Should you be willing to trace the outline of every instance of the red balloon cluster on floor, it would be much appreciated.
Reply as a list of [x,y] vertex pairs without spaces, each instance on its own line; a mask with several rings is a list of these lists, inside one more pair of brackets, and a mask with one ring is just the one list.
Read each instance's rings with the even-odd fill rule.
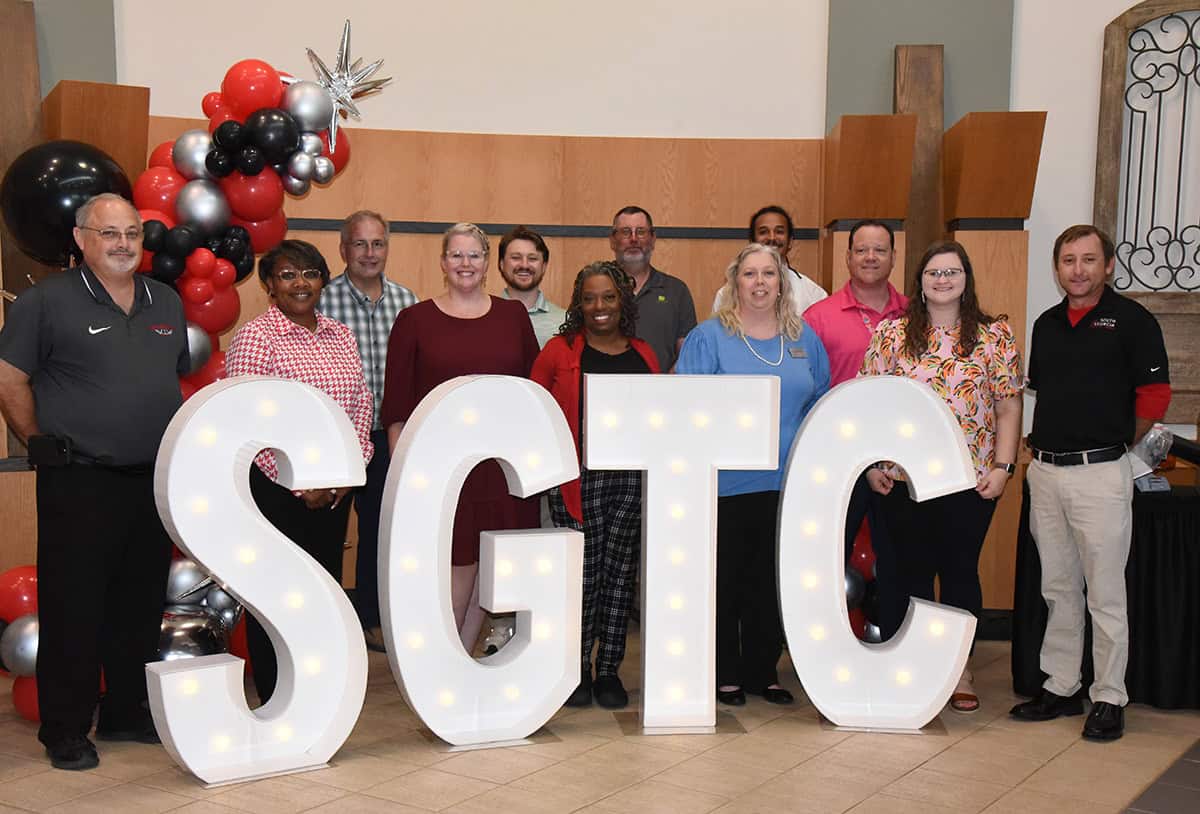
[[856,534],[847,566],[858,572],[866,586],[864,601],[860,605],[849,610],[849,619],[852,630],[860,640],[868,640],[868,624],[878,624],[878,618],[870,618],[878,609],[876,578],[875,568],[876,556],[872,545],[868,522],[864,519]]
[[[23,616],[37,613],[37,576],[36,567],[31,565],[16,567],[0,574],[0,622],[6,625]],[[39,721],[36,676],[19,676],[14,679],[12,689],[12,699],[17,712],[26,719],[35,722]],[[8,672],[0,668],[0,675],[9,676]]]

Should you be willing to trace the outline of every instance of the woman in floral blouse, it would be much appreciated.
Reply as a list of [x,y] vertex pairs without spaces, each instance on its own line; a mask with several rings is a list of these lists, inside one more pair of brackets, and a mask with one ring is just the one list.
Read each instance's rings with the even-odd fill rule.
[[[997,502],[1014,470],[1021,425],[1023,367],[1012,331],[1004,316],[993,317],[981,311],[976,297],[973,270],[964,247],[953,241],[933,244],[921,258],[920,271],[904,318],[882,321],[875,330],[859,375],[901,375],[927,384],[948,404],[960,424],[975,465],[978,481],[975,488],[919,503],[911,499],[906,488],[894,488],[896,481],[905,478],[903,470],[888,464],[871,468],[867,476],[872,489],[882,495],[885,515],[910,596],[933,601],[935,575],[940,583],[940,602],[978,615],[983,607],[977,561]],[[967,668],[950,700],[951,709],[974,713],[980,706]]]

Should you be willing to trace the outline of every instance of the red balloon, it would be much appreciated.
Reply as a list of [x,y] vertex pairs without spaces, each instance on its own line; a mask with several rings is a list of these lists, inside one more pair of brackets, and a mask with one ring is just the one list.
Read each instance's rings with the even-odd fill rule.
[[210,299],[200,303],[195,303],[184,300],[185,319],[198,325],[209,334],[221,334],[236,322],[240,311],[240,301],[236,288],[228,288],[215,291]]
[[180,280],[178,287],[178,293],[183,300],[188,303],[199,304],[207,302],[214,294],[214,287],[211,280],[203,278],[186,277]]
[[187,275],[194,278],[207,278],[212,275],[217,261],[216,255],[210,250],[206,248],[197,248],[187,258],[185,267]]
[[334,166],[335,175],[340,173],[350,159],[350,142],[347,130],[339,128],[337,138],[337,148],[335,152],[330,153],[328,129],[321,131],[320,136],[324,144],[323,154],[330,158]]
[[260,254],[267,251],[277,245],[287,236],[287,220],[281,207],[270,218],[260,221],[248,221],[236,216],[231,217],[231,224],[241,226],[247,230],[250,235],[252,248],[255,254]]
[[239,172],[235,172],[220,180],[219,184],[229,204],[233,214],[240,218],[251,221],[261,221],[271,217],[284,203],[284,189],[278,173],[271,171],[263,171],[256,175],[248,176]]
[[236,269],[232,263],[224,258],[216,259],[215,266],[210,279],[215,290],[220,290],[228,288],[236,282]]
[[868,582],[874,579],[874,568],[876,560],[867,523],[865,521],[856,535],[852,548],[850,563],[862,576]]
[[201,106],[203,112],[206,117],[211,117],[219,110],[223,109],[227,106],[224,98],[220,92],[214,91],[208,93],[203,97]]
[[37,571],[35,565],[15,567],[0,574],[0,620],[10,623],[19,617],[37,612]]
[[229,68],[222,82],[221,89],[227,107],[238,117],[243,119],[251,113],[262,108],[277,107],[282,95],[282,89],[279,73],[266,62],[255,59],[246,59],[238,62]]
[[148,167],[154,167],[159,166],[173,168],[172,152],[174,144],[174,141],[164,141],[155,147],[151,153],[148,160]]
[[133,198],[135,206],[140,210],[147,209],[174,212],[175,199],[187,180],[172,167],[155,166],[149,168],[139,176],[133,187]]
[[[183,400],[185,401],[199,389],[184,379],[180,379],[180,389]],[[174,550],[173,558],[178,559],[184,556],[176,547]]]
[[[189,385],[197,390],[209,384],[225,377],[225,352],[215,349],[206,363],[195,372],[181,379],[181,391],[184,384]],[[185,311],[187,306],[185,302]]]
[[40,722],[36,676],[23,676],[15,679],[12,686],[12,698],[14,706],[19,714],[28,721],[35,722]]
[[208,129],[211,135],[221,124],[227,121],[239,121],[238,117],[232,114],[228,109],[222,108],[215,115],[210,118]]
[[230,635],[228,650],[230,654],[242,659],[244,663],[244,676],[251,676],[253,671],[248,652],[245,615],[243,614]]
[[864,611],[860,608],[855,608],[849,611],[849,620],[852,630],[857,638],[861,640],[865,640],[867,619]]

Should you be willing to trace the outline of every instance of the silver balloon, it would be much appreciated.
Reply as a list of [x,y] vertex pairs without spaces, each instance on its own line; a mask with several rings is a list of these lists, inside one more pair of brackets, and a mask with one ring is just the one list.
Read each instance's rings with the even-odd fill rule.
[[224,610],[238,606],[237,600],[218,585],[214,585],[208,589],[205,596],[204,603],[207,607],[219,613]]
[[192,560],[184,558],[175,560],[171,563],[168,575],[166,598],[167,605],[176,605],[185,603],[199,606],[205,590],[212,584],[212,578]]
[[333,115],[334,102],[328,90],[315,82],[302,80],[289,85],[284,93],[281,106],[290,113],[302,131],[317,131],[327,127]]
[[848,609],[853,609],[858,607],[862,602],[865,594],[866,586],[862,576],[854,567],[847,566],[845,570],[845,592]]
[[232,631],[243,616],[243,609],[241,605],[236,605],[233,607],[220,611],[220,617],[224,630],[228,633]]
[[189,374],[194,373],[202,367],[209,359],[213,350],[210,336],[199,326],[188,321],[186,331],[189,356]]
[[17,676],[33,676],[36,672],[39,631],[37,614],[28,614],[17,618],[8,624],[0,638],[0,660],[8,671]]
[[314,157],[320,156],[324,151],[324,144],[322,139],[317,133],[311,132],[303,132],[301,135],[301,150],[306,153]]
[[296,178],[289,175],[282,175],[281,181],[286,191],[291,195],[298,196],[305,194],[310,188],[310,181]]
[[212,140],[208,131],[201,129],[187,130],[176,140],[172,150],[172,160],[179,173],[188,179],[211,179],[212,177],[205,165],[205,159],[212,147]]
[[334,178],[335,170],[332,160],[325,156],[320,156],[314,159],[314,166],[312,178],[311,180],[319,184],[327,184]]
[[209,180],[193,180],[184,185],[178,194],[175,205],[176,212],[179,222],[196,227],[205,238],[217,237],[222,234],[230,224],[231,210],[227,200],[216,183]]
[[865,627],[865,641],[872,643],[878,643],[882,642],[881,628],[874,623],[868,622]]
[[299,149],[291,155],[287,164],[287,173],[294,178],[301,180],[309,180],[313,175],[317,158]]
[[227,645],[226,634],[218,615],[204,607],[195,605],[176,605],[165,609],[160,629],[159,654],[160,660],[169,661],[225,652]]

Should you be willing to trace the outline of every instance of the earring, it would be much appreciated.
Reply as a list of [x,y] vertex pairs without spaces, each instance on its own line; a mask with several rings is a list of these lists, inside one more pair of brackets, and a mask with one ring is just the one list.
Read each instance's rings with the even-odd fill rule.
[[924,290],[922,289],[920,293],[921,300],[923,304],[926,302],[926,296]]

